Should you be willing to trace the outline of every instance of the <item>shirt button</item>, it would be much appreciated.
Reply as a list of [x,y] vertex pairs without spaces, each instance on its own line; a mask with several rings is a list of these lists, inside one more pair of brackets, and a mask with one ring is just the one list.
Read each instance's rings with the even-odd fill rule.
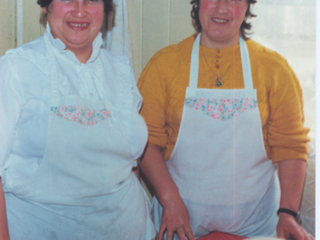
[[221,67],[218,65],[216,65],[216,68],[219,69]]
[[217,53],[220,54],[220,49],[217,49]]

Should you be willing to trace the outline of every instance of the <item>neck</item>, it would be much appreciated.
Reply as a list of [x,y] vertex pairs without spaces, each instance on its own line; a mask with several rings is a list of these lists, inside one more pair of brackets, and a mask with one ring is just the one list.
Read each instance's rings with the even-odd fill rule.
[[216,49],[220,49],[229,47],[237,45],[239,43],[240,35],[240,34],[228,40],[214,40],[208,37],[204,34],[201,34],[200,43],[200,45],[210,48]]
[[67,48],[64,50],[69,50],[73,52],[78,60],[82,63],[88,63],[86,62],[90,59],[93,49],[91,45],[89,48],[77,49],[79,48],[75,49],[71,48]]

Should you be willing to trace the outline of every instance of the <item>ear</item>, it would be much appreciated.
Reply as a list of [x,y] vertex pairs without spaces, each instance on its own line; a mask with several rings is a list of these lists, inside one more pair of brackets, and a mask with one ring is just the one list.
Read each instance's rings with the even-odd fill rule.
[[45,13],[47,13],[47,7],[42,7],[42,11]]

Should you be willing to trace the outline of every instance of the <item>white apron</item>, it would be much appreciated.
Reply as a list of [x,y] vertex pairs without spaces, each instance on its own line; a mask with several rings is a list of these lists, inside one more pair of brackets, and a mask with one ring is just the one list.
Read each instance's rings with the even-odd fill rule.
[[[179,133],[175,147],[170,158],[166,163],[171,176],[178,188],[181,196],[189,212],[191,226],[196,237],[200,237],[214,231],[220,231],[249,237],[258,236],[274,236],[276,232],[277,217],[276,213],[279,203],[279,184],[272,161],[267,158],[264,146],[263,136],[256,92],[253,88],[249,55],[246,44],[241,37],[240,46],[245,89],[197,89],[198,78],[200,33],[193,46],[191,61],[190,80],[186,93],[184,108]],[[161,221],[161,206],[155,198],[153,205],[153,211],[156,227],[158,231]],[[179,239],[176,234],[175,239]]]
[[64,96],[59,98],[57,76],[52,50],[48,49],[48,39],[45,38],[49,58],[52,69],[52,80],[51,113],[49,117],[47,144],[43,159],[37,170],[26,182],[11,193],[5,193],[10,236],[10,240],[79,240],[83,239],[102,240],[126,240],[149,240],[154,238],[155,234],[154,226],[149,216],[148,200],[137,178],[132,172],[135,162],[132,158],[129,143],[125,131],[112,106],[107,100],[93,101],[77,96]]

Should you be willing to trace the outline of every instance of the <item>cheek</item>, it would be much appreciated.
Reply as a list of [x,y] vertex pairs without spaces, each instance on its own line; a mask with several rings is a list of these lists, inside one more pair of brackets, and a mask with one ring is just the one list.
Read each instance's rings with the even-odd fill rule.
[[213,4],[206,0],[202,0],[200,3],[200,5],[199,12],[200,16],[209,12],[210,12],[210,8],[211,9]]
[[60,2],[52,2],[49,7],[48,10],[48,15],[50,15],[53,17],[51,18],[59,19],[63,19],[63,17],[71,10],[66,7],[65,7],[58,3]]
[[244,19],[244,13],[240,11],[234,11],[233,14],[233,25],[236,27],[240,27]]
[[208,18],[210,18],[210,14],[212,11],[212,7],[213,9],[212,3],[209,2],[211,1],[202,0],[199,9],[199,19],[202,26],[204,26],[204,25]]
[[245,16],[246,10],[247,10],[247,6],[240,6],[242,7],[237,7],[233,9],[233,15],[235,18],[239,19],[241,18],[242,20]]
[[91,16],[93,17],[95,24],[100,25],[104,24],[103,23],[104,17],[104,11],[100,9],[96,9],[98,10],[95,10],[91,12]]

